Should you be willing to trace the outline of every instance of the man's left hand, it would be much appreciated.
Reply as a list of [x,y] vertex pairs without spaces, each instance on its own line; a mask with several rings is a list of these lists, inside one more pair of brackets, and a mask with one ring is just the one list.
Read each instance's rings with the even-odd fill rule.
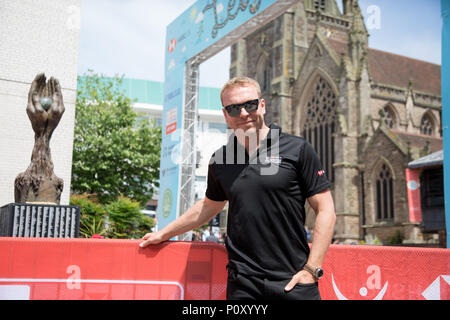
[[315,278],[307,271],[305,270],[301,270],[293,276],[291,280],[286,286],[284,290],[288,292],[292,290],[296,284],[305,284],[314,283],[316,282]]

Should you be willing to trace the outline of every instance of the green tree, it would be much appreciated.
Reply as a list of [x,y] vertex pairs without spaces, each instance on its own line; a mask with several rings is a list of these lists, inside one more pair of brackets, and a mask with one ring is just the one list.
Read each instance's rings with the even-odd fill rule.
[[79,232],[81,237],[87,238],[91,238],[95,234],[103,236],[107,233],[106,232],[105,221],[107,212],[106,212],[105,208],[94,199],[88,195],[70,195],[70,205],[76,206],[80,206],[80,228]]
[[108,219],[109,228],[108,226],[108,237],[113,238],[142,238],[155,224],[154,219],[148,217],[141,212],[139,203],[124,197],[119,197],[117,200],[105,206],[109,214]]
[[85,193],[96,194],[100,202],[104,204],[115,200],[121,195],[131,198],[143,205],[151,198],[154,188],[158,186],[161,139],[161,129],[148,121],[139,121],[137,113],[132,110],[132,100],[126,96],[119,88],[123,78],[108,78],[95,74],[91,71],[79,79],[77,92],[72,171],[72,192],[79,194]]

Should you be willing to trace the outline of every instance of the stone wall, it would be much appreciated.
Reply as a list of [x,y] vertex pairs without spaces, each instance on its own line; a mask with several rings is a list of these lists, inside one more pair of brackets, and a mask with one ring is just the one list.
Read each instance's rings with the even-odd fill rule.
[[[364,185],[365,193],[365,224],[366,232],[377,236],[381,241],[386,242],[389,238],[394,236],[397,230],[401,232],[407,239],[411,233],[409,219],[408,203],[406,189],[406,180],[405,171],[408,161],[408,157],[383,131],[377,130],[369,146],[366,150],[363,158],[365,177]],[[380,167],[383,163],[387,164],[393,176],[394,212],[394,219],[390,221],[381,221],[377,220],[376,203],[376,178]]]

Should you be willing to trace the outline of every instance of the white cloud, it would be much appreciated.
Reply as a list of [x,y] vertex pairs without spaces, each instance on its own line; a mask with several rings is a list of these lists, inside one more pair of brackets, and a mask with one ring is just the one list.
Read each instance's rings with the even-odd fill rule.
[[[92,68],[95,72],[111,76],[118,74],[126,77],[159,81],[164,81],[165,53],[167,49],[165,41],[166,27],[182,13],[195,3],[195,0],[181,0],[159,1],[135,0],[124,1],[120,0],[82,0],[81,13],[81,22],[78,67],[79,75]],[[229,51],[225,50],[201,65],[200,85],[220,88],[228,78],[229,68]],[[167,68],[173,68],[176,61],[170,61]],[[197,15],[196,21],[203,18],[203,13]],[[186,45],[183,45],[182,52],[186,52]]]
[[230,47],[228,47],[218,53],[201,64],[199,72],[200,76],[200,86],[210,87],[221,88],[224,84],[229,78],[230,60]]
[[197,16],[196,21],[195,19],[195,24],[197,24],[203,20],[204,16],[203,12],[200,12]]
[[168,66],[168,70],[171,70],[174,66],[175,68],[175,62],[172,58],[172,61],[171,59]]
[[78,71],[81,75],[89,69],[108,75],[123,74],[127,77],[160,81],[164,81],[164,60],[166,47],[165,43],[166,27],[196,1],[192,0],[151,1],[143,0],[118,1],[114,0],[82,0],[81,11],[81,22],[78,67]]
[[217,13],[221,13],[223,11],[224,7],[222,3],[219,3],[216,8],[217,12]]

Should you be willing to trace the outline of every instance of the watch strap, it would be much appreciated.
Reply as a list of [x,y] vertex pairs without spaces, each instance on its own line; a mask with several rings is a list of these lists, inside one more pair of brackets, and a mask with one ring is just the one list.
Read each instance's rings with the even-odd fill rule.
[[305,270],[309,272],[314,278],[315,280],[319,280],[317,276],[317,272],[316,274],[317,268],[311,266],[307,264],[305,264],[303,268],[303,270]]

